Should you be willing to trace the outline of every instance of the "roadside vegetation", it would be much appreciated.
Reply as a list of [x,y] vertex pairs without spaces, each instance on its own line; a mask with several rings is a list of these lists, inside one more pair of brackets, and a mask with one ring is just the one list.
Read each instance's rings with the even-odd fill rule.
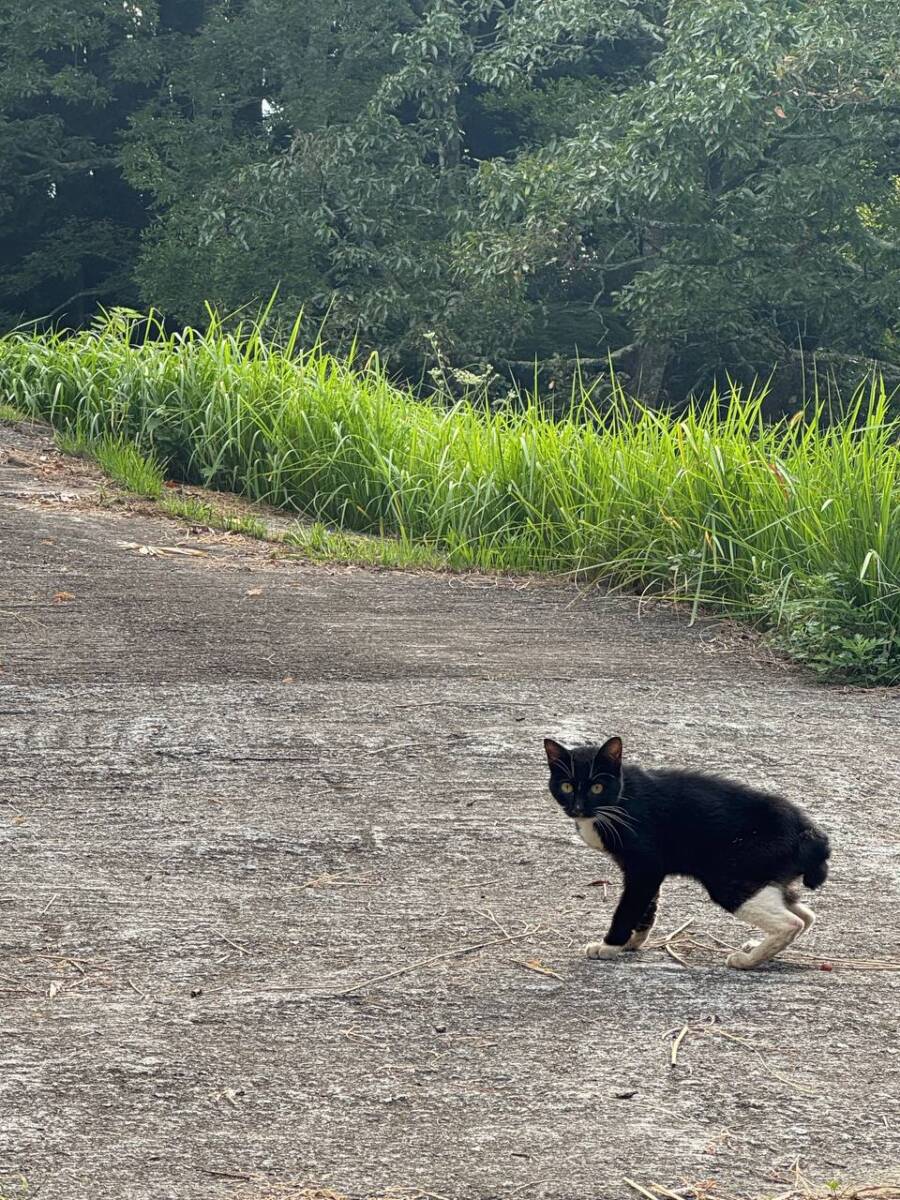
[[81,0],[76,4],[4,5],[4,70],[0,75],[0,333],[32,321],[84,329],[101,307],[154,305],[180,326],[203,324],[207,303],[233,312],[276,294],[272,319],[289,325],[302,305],[313,329],[326,318],[333,350],[345,355],[351,342],[377,351],[414,381],[445,364],[486,376],[501,393],[510,376],[527,383],[536,359],[543,383],[566,389],[574,370],[605,376],[611,355],[625,390],[658,407],[710,391],[713,380],[770,377],[774,398],[791,397],[803,376],[821,369],[850,387],[873,366],[892,384],[900,382],[900,182],[897,152],[899,7],[895,0],[833,0],[826,4],[739,0],[676,4],[582,0],[366,0],[294,5],[281,0],[121,3]]
[[71,431],[65,425],[56,432],[56,444],[63,453],[94,459],[109,478],[123,488],[137,496],[157,500],[162,494],[165,476],[162,467],[153,455],[141,451],[137,444],[117,435],[107,434],[91,437],[76,429]]
[[337,359],[318,346],[301,350],[297,331],[279,347],[266,342],[256,327],[227,330],[213,318],[207,330],[166,336],[152,319],[118,310],[76,336],[12,334],[0,340],[0,402],[50,421],[76,447],[91,447],[106,470],[140,495],[161,496],[164,477],[221,488],[294,511],[315,522],[294,539],[311,553],[354,561],[360,533],[392,540],[394,563],[574,573],[606,584],[672,597],[767,625],[782,648],[826,677],[876,685],[900,681],[900,427],[883,384],[867,387],[832,421],[815,402],[789,420],[767,424],[761,414],[762,395],[734,390],[678,412],[642,409],[620,396],[598,413],[588,391],[575,389],[567,415],[554,420],[534,395],[494,408],[477,396],[451,403],[424,402],[392,383],[374,356],[362,364]]
[[174,494],[162,497],[161,506],[166,514],[192,524],[239,534],[261,540],[269,540],[269,533],[264,521],[249,515],[237,515],[221,511],[210,503],[191,496]]

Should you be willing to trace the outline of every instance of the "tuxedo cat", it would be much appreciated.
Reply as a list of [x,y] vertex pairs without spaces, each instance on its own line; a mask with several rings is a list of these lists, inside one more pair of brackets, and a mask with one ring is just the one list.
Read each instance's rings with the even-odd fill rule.
[[613,736],[601,746],[566,747],[549,738],[543,741],[550,769],[549,790],[568,817],[575,821],[582,840],[612,857],[623,871],[624,887],[604,940],[586,945],[589,958],[610,958],[625,950],[638,950],[647,940],[655,919],[659,889],[666,876],[675,874],[693,877],[703,885],[714,902],[767,935],[728,956],[728,966],[750,969],[774,957],[814,923],[814,915],[799,899],[799,881],[814,890],[826,881],[829,840],[800,809],[785,799],[726,779],[681,769],[646,770],[622,763],[622,739]]

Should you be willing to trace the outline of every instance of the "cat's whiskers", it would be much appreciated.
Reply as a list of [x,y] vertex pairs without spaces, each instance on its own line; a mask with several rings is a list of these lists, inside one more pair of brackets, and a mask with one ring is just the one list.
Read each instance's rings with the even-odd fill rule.
[[636,833],[636,827],[633,822],[628,819],[617,815],[607,814],[607,819],[620,828],[633,835]]
[[[608,805],[607,807],[610,811],[614,811],[622,815],[628,820],[632,821],[634,820],[632,812],[627,808],[620,805]],[[618,798],[620,799],[627,799],[623,791]]]
[[625,809],[618,806],[605,806],[598,811],[597,815],[603,817],[609,824],[623,829],[630,833],[635,833],[635,825],[632,817]]
[[597,812],[593,818],[596,824],[600,827],[601,833],[606,833],[613,842],[618,844],[620,848],[623,846],[623,841],[620,833],[612,823],[607,820],[602,812]]

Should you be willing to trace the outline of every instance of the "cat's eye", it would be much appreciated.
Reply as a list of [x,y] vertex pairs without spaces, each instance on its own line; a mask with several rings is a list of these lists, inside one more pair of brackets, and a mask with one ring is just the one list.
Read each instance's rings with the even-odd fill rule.
[[602,784],[598,783],[591,784],[590,790],[591,794],[595,795],[599,795],[603,792],[604,788]]
[[573,785],[569,782],[562,782],[560,785],[560,789],[562,793],[568,795],[573,793],[574,789]]

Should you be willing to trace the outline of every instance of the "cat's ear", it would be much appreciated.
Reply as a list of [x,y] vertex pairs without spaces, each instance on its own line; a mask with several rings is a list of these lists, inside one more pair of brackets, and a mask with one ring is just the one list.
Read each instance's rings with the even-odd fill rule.
[[544,746],[548,761],[551,768],[561,763],[569,758],[569,751],[559,743],[550,738],[544,738]]
[[621,767],[622,751],[622,741],[620,737],[615,736],[608,739],[603,745],[600,750],[600,754],[610,762],[618,769]]

